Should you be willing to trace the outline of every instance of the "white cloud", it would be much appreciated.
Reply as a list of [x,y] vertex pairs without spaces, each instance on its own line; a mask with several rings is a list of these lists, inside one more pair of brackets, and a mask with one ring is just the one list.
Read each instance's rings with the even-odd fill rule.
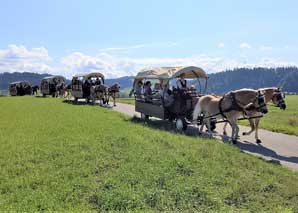
[[12,44],[13,45],[9,45],[7,49],[4,49],[0,50],[0,72],[37,72],[42,73],[49,72],[53,71],[49,64],[51,61],[51,59],[46,48],[42,47],[37,48],[33,48],[30,50],[25,47],[21,45],[19,46]]
[[108,48],[100,49],[100,51],[118,51],[127,50],[134,49],[138,49],[150,46],[152,44],[138,44],[136,45],[127,46],[125,47],[126,46],[120,47],[112,47]]
[[261,47],[260,45],[260,50],[265,51],[269,51],[273,50],[273,47],[272,46],[268,46],[262,45]]
[[43,47],[28,49],[23,46],[9,45],[7,49],[0,50],[0,72],[32,72],[57,74],[61,74],[69,78],[76,74],[98,71],[103,73],[108,78],[114,78],[123,76],[134,75],[142,69],[148,67],[171,66],[198,66],[209,72],[216,72],[239,67],[268,67],[291,66],[297,66],[298,62],[291,62],[277,58],[264,58],[257,61],[252,61],[245,57],[241,57],[236,59],[232,58],[211,56],[209,55],[195,55],[187,57],[166,57],[162,58],[156,57],[145,57],[141,58],[131,57],[122,57],[107,53],[104,52],[97,55],[90,55],[79,52],[73,52],[66,56],[61,58],[56,64],[55,67],[51,64],[52,61],[48,53],[47,49]]
[[176,58],[157,58],[153,57],[149,58],[137,58],[121,57],[115,56],[105,53],[100,54],[96,56],[90,56],[79,53],[74,53],[62,59],[62,64],[67,66],[64,68],[65,74],[68,78],[77,73],[83,72],[98,71],[103,73],[108,78],[112,78],[130,75],[134,75],[143,68],[149,67],[172,66],[188,66],[192,65],[201,67],[209,73],[222,71],[228,69],[243,67],[251,68],[254,67],[268,67],[291,66],[297,65],[297,63],[285,61],[280,59],[268,58],[264,58],[259,61],[252,63],[248,63],[249,59],[233,59],[221,57],[216,57],[205,55],[196,55],[188,57]]
[[224,48],[225,46],[226,45],[222,42],[220,42],[217,47],[220,48]]
[[101,52],[105,52],[120,51],[124,51],[138,49],[154,47],[172,47],[179,46],[179,43],[177,42],[161,42],[157,43],[146,43],[133,45],[129,46],[113,47],[106,48],[98,50]]
[[250,49],[251,47],[248,43],[244,42],[242,43],[238,46],[242,49]]

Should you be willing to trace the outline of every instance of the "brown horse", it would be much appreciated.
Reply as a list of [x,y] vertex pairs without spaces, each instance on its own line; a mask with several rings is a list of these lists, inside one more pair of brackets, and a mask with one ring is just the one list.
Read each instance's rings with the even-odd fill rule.
[[201,133],[205,124],[206,124],[208,129],[209,134],[212,135],[211,128],[211,118],[216,118],[223,119],[227,120],[230,124],[232,128],[232,133],[231,138],[234,145],[237,141],[239,130],[237,123],[239,118],[243,113],[248,111],[255,110],[264,114],[268,112],[266,104],[264,95],[259,91],[254,90],[250,89],[242,89],[227,93],[222,97],[217,97],[212,95],[208,95],[198,98],[198,102],[195,106],[193,114],[193,121],[197,120],[199,115],[203,114],[203,120],[200,129]]
[[[114,84],[108,88],[108,97],[111,97],[113,98],[113,106],[116,106],[116,97],[118,96],[120,89],[120,84],[118,83],[116,83]],[[109,102],[109,98],[108,99],[108,104]]]
[[[272,87],[268,88],[262,88],[258,90],[261,90],[264,94],[266,103],[270,102],[271,101],[274,105],[274,106],[278,107],[283,110],[284,110],[286,109],[286,105],[284,100],[284,96],[280,89],[280,88],[275,87]],[[249,132],[243,132],[243,135],[249,135],[254,131],[255,131],[255,135],[256,143],[261,143],[261,141],[258,136],[258,132],[259,124],[261,117],[257,118],[255,118],[249,119],[251,129]],[[260,113],[256,111],[252,110],[254,111],[249,111],[247,115],[248,117],[256,117],[260,116]],[[225,123],[224,130],[225,131],[226,124]]]

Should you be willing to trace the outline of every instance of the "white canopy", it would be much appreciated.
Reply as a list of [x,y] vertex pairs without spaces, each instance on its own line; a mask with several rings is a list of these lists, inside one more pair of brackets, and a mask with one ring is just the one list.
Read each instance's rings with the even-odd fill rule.
[[153,68],[145,69],[141,71],[137,74],[135,78],[136,80],[151,79],[169,79],[176,78],[183,74],[185,78],[207,78],[207,75],[204,70],[198,67],[192,66],[188,66],[190,67],[167,67]]
[[93,73],[84,74],[80,74],[73,76],[77,78],[80,77],[82,77],[86,79],[88,79],[94,77],[96,78],[97,77],[104,79],[104,75],[102,73],[96,72],[91,72]]
[[59,75],[55,75],[53,76],[49,76],[42,79],[45,80],[49,80],[56,79],[60,79],[64,81],[65,81],[65,77]]
[[27,81],[18,81],[16,82],[11,82],[10,85],[15,85],[22,84],[27,85],[31,85],[31,83]]

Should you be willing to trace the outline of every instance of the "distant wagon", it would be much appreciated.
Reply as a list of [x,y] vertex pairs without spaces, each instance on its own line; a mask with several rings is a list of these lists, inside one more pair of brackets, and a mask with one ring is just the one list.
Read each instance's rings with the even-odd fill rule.
[[9,90],[11,96],[16,96],[31,95],[32,93],[32,86],[30,82],[26,81],[17,81],[19,82],[14,82],[10,83]]
[[65,83],[66,79],[62,76],[50,76],[42,79],[40,87],[41,94],[45,97],[45,96],[49,95],[53,97],[55,97],[56,92],[57,88],[57,85],[60,85]]
[[[134,84],[135,104],[135,111],[140,112],[143,119],[147,119],[151,116],[165,120],[175,121],[175,125],[178,130],[184,130],[187,128],[187,124],[191,122],[192,113],[198,97],[202,96],[202,94],[206,92],[208,77],[204,70],[198,67],[190,66],[188,67],[163,67],[143,70],[135,76]],[[182,75],[188,80],[188,84],[193,84],[186,90],[179,90],[176,85],[176,80]],[[151,83],[153,88],[152,95],[148,98],[145,91],[147,82]]]
[[80,74],[76,75],[72,78],[71,87],[71,91],[73,98],[74,96],[75,101],[78,101],[78,99],[85,99],[87,103],[92,99],[91,94],[91,87],[97,85],[103,85],[105,79],[103,74],[98,72],[91,72],[93,73],[84,74]]

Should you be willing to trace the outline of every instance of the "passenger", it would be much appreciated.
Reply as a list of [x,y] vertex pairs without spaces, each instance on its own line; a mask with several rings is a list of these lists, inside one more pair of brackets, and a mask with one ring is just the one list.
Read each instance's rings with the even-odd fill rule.
[[144,93],[146,103],[147,102],[152,102],[152,95],[151,82],[149,81],[148,80],[145,84]]
[[135,89],[135,93],[137,97],[137,98],[141,98],[143,91],[143,85],[142,81],[139,81],[137,84],[136,88]]
[[182,90],[184,91],[188,89],[187,86],[187,81],[185,79],[185,74],[183,73],[178,77],[180,77],[177,81],[177,86],[178,90]]
[[101,85],[101,82],[99,78],[97,76],[95,83],[95,85]]

